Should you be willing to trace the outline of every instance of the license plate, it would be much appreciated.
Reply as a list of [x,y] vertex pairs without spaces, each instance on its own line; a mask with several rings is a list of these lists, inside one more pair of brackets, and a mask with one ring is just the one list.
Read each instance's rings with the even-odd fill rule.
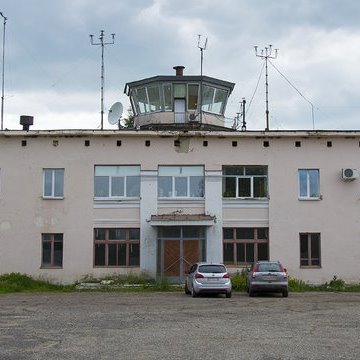
[[218,281],[218,279],[216,278],[208,278],[207,281],[211,283],[219,282]]

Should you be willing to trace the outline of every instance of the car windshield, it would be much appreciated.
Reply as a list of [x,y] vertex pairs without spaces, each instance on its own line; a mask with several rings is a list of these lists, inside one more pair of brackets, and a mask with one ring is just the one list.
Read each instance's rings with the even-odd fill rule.
[[202,273],[225,273],[226,271],[225,267],[221,265],[200,265],[199,268],[199,272]]
[[282,269],[279,263],[260,263],[257,270],[259,272],[282,272]]

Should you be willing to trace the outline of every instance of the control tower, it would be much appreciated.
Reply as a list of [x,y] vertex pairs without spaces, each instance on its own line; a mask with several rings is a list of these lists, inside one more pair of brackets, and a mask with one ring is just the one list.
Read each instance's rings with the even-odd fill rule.
[[129,96],[133,112],[135,116],[134,121],[134,126],[141,129],[172,128],[182,128],[186,127],[208,129],[224,127],[224,117],[227,101],[235,85],[234,83],[229,82],[206,76],[188,76],[184,75],[184,66],[174,66],[176,74],[171,76],[156,76],[137,81],[127,83],[123,92]]

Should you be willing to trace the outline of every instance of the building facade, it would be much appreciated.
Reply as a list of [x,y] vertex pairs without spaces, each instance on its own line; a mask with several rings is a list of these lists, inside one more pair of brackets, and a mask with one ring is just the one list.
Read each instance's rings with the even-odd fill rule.
[[[323,283],[336,275],[348,282],[358,282],[360,271],[360,180],[358,176],[360,145],[360,131],[230,131],[217,123],[223,112],[233,84],[209,78],[182,77],[181,81],[172,77],[159,77],[128,84],[126,90],[131,98],[135,113],[136,128],[119,130],[0,131],[0,273],[18,272],[66,283],[75,281],[87,275],[97,276],[146,272],[155,278],[165,276],[174,281],[181,281],[192,262],[202,260],[225,263],[232,274],[257,260],[280,259],[291,276],[312,283]],[[208,106],[199,119],[197,99],[188,98],[199,94],[198,80],[216,88],[210,97],[210,89],[200,107]],[[182,104],[179,111],[174,111],[174,102],[183,99]],[[187,84],[182,90],[174,85]],[[149,83],[158,90],[146,88]],[[167,90],[171,100],[164,98]],[[218,86],[222,91],[216,96]]]

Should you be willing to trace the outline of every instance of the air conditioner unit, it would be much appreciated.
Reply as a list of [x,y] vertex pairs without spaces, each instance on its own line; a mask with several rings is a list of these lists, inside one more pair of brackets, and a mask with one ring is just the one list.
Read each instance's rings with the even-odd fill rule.
[[189,122],[198,122],[199,120],[197,116],[199,115],[195,113],[190,113],[189,116]]
[[345,180],[353,180],[359,177],[359,171],[357,169],[349,168],[343,168],[342,171],[342,178]]

